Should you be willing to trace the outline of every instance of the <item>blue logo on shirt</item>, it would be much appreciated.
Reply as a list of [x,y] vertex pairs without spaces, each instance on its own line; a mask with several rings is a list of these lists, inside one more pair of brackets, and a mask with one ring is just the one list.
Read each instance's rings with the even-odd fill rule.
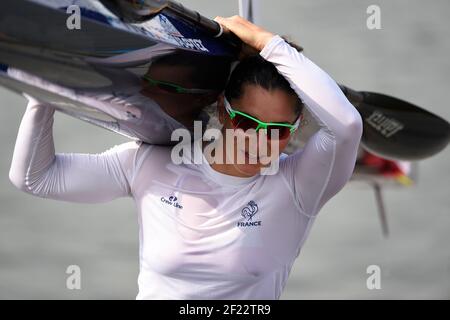
[[241,215],[245,218],[250,221],[254,215],[255,215],[258,210],[258,206],[257,205],[254,201],[250,201],[247,206],[242,209]]
[[177,197],[173,196],[170,196],[167,200],[165,197],[161,197],[161,202],[162,202],[169,205],[176,207],[174,208],[182,209],[183,207],[177,201]]
[[240,227],[261,226],[261,221],[253,221],[253,217],[258,211],[258,206],[253,200],[249,202],[248,202],[247,206],[246,206],[242,209],[241,214],[247,221],[239,221],[237,224],[238,227]]

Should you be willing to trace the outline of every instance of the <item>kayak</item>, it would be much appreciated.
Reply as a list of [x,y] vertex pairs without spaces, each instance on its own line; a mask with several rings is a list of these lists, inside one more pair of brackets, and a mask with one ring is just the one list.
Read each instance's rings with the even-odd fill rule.
[[[191,79],[182,79],[186,66],[194,71],[196,80],[207,84],[214,81],[225,83],[230,72],[223,71],[236,60],[241,42],[234,36],[225,33],[217,23],[173,1],[165,0],[18,0],[12,2],[0,1],[0,85],[22,94],[28,94],[39,100],[52,105],[59,111],[82,120],[129,137],[153,144],[174,144],[179,141],[172,141],[172,132],[178,128],[186,128],[193,131],[194,121],[201,121],[204,130],[210,117],[205,111],[209,105],[197,107],[184,100],[181,104],[175,99],[166,103],[175,105],[169,108],[155,101],[144,80],[150,69],[164,59],[172,61],[170,67],[175,70],[164,69],[165,81],[179,83],[181,79],[190,84]],[[450,125],[446,120],[406,101],[378,93],[356,91],[340,84],[342,91],[362,116],[364,125],[361,147],[370,152],[388,159],[410,161],[423,159],[434,155],[446,148],[450,139]],[[287,149],[287,153],[304,146],[311,136],[321,128],[316,120],[306,108],[300,134]]]
[[[171,144],[170,135],[174,127],[190,126],[179,122],[175,114],[170,120],[165,113],[155,109],[150,97],[142,97],[137,103],[130,103],[143,89],[142,79],[152,62],[165,56],[178,55],[182,57],[200,55],[196,65],[189,61],[191,69],[199,68],[207,62],[211,65],[229,63],[235,59],[237,52],[236,40],[226,37],[216,38],[207,27],[181,17],[182,13],[165,8],[139,22],[124,22],[122,17],[117,16],[103,4],[114,1],[72,0],[22,0],[0,3],[0,85],[20,93],[26,93],[55,107],[58,111],[129,137],[156,144]],[[70,29],[66,26],[75,13],[79,13],[80,29]],[[204,77],[216,77],[213,67]],[[162,122],[176,125],[161,126]],[[75,5],[78,11],[72,11]]]

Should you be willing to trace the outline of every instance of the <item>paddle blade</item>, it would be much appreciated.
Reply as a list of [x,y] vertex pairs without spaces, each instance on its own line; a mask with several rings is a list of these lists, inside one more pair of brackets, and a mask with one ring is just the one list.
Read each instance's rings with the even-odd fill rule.
[[403,100],[381,94],[369,92],[361,92],[363,98],[357,107],[362,116],[364,124],[363,134],[361,143],[363,147],[372,152],[389,159],[404,160],[410,161],[419,160],[430,157],[441,151],[447,146],[450,136],[450,127],[448,122],[444,119]]

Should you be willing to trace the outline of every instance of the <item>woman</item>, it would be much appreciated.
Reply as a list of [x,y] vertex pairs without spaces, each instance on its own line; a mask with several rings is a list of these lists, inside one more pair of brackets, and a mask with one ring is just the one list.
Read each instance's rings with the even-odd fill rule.
[[[292,266],[299,253],[317,214],[325,203],[341,189],[349,179],[354,168],[357,150],[362,133],[362,121],[359,114],[328,75],[280,37],[260,28],[237,16],[229,18],[216,17],[216,21],[235,34],[250,48],[259,53],[259,58],[252,57],[244,60],[233,72],[225,93],[218,101],[219,118],[223,125],[222,133],[229,129],[241,132],[248,128],[266,128],[268,153],[270,157],[279,159],[279,169],[273,174],[262,174],[265,165],[249,144],[240,149],[223,135],[213,143],[226,142],[213,153],[205,152],[200,163],[188,163],[174,164],[171,157],[171,148],[135,142],[124,143],[99,154],[55,154],[52,131],[54,109],[31,99],[20,126],[10,172],[10,179],[21,190],[42,197],[75,202],[96,203],[127,196],[133,197],[138,210],[140,229],[140,266],[138,299],[279,299]],[[304,148],[289,156],[281,153],[298,127],[302,105],[301,100],[321,125],[321,129],[311,137]],[[209,146],[198,140],[192,145],[197,152]],[[237,163],[239,153],[252,162]]]

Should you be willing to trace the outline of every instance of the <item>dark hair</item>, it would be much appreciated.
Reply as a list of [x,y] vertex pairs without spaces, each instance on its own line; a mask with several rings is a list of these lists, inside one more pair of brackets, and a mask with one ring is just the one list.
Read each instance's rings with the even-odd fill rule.
[[231,58],[212,56],[197,53],[182,51],[177,51],[174,53],[157,58],[153,63],[154,65],[165,66],[172,66],[189,67],[193,70],[190,75],[192,86],[203,89],[216,89],[220,91],[224,89],[230,72],[231,64]]
[[[247,85],[256,85],[260,86],[268,91],[278,89],[282,90],[288,94],[297,95],[295,91],[291,87],[289,83],[278,71],[274,65],[263,58],[259,55],[244,58],[235,68],[232,72],[225,90],[225,95],[228,100],[239,99],[243,94],[244,87]],[[296,114],[299,115],[303,109],[303,103],[299,97],[298,99],[298,106],[296,109]],[[285,39],[288,43],[300,52],[304,49]]]

